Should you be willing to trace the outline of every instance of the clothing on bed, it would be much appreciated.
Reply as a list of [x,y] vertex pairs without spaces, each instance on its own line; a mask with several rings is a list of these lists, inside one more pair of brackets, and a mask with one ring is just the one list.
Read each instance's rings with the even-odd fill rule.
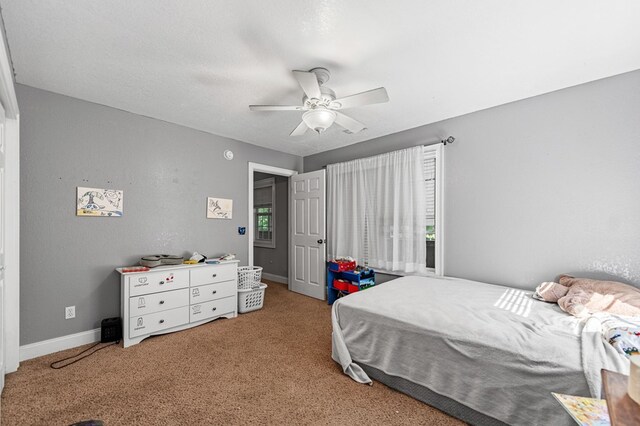
[[640,355],[640,317],[627,317],[605,314],[593,315],[598,317],[602,325],[602,329],[603,337],[622,355],[628,358],[633,355]]
[[529,292],[506,287],[452,278],[403,277],[341,299],[333,305],[333,357],[354,380],[364,383],[371,382],[358,363],[375,368],[389,375],[406,379],[460,402],[472,409],[509,424],[520,425],[572,424],[572,420],[554,400],[549,392],[598,397],[600,390],[600,367],[625,372],[625,360],[594,331],[595,319],[588,324],[561,311],[558,306],[534,300]]

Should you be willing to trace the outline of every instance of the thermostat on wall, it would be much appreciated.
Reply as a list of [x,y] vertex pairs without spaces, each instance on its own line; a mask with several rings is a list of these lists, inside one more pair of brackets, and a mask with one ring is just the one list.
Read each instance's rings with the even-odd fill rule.
[[233,152],[230,150],[225,150],[224,153],[224,158],[228,160],[232,160],[234,156]]

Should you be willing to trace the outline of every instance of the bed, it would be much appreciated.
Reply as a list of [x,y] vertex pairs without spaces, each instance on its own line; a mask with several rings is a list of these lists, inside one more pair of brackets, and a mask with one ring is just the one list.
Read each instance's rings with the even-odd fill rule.
[[370,383],[373,378],[472,424],[549,425],[571,425],[574,421],[553,398],[550,392],[599,397],[601,368],[628,373],[628,362],[603,340],[598,324],[590,319],[582,321],[561,311],[557,305],[534,300],[530,292],[507,287],[459,279],[409,276],[391,281],[337,300],[332,307],[333,334],[332,357],[352,379],[362,383]]

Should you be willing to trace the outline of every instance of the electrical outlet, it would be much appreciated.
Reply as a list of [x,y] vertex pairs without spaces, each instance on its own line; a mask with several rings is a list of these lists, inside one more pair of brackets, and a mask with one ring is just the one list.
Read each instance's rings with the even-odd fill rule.
[[70,306],[65,308],[65,319],[70,319],[75,318],[75,306]]

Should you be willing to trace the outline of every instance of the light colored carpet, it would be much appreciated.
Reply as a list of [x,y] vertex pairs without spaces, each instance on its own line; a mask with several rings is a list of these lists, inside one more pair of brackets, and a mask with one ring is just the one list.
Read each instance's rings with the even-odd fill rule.
[[331,358],[331,335],[330,308],[326,303],[287,291],[286,286],[269,282],[264,309],[245,314],[231,320],[218,320],[193,329],[148,339],[130,348],[112,346],[62,370],[49,369],[50,362],[72,355],[82,347],[23,362],[18,372],[8,375],[2,398],[1,425],[67,425],[81,420],[100,419],[108,425],[311,424],[388,424],[459,425],[463,423],[431,407],[378,383],[371,386],[356,383],[346,376]]

